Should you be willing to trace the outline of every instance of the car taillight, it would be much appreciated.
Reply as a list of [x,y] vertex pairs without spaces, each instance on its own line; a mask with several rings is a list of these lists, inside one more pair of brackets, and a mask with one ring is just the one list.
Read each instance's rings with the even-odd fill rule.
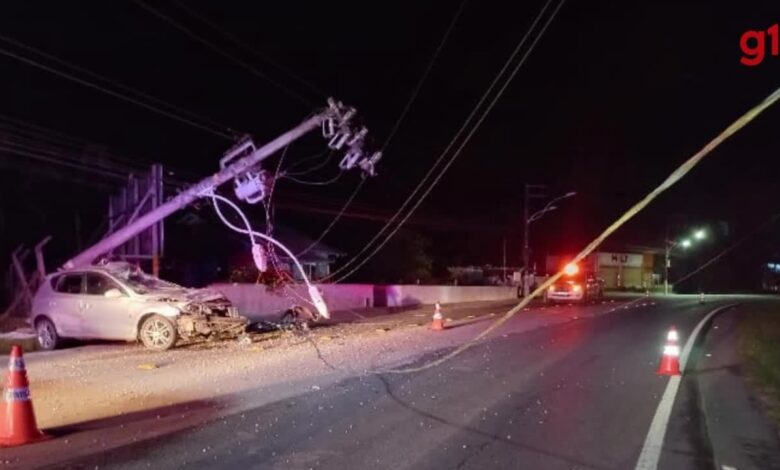
[[578,284],[574,284],[572,287],[573,291],[578,292],[580,292],[582,290],[582,286]]

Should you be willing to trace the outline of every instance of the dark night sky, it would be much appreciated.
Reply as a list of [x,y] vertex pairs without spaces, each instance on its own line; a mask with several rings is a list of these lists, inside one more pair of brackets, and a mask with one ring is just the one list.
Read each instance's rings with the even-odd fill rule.
[[[780,21],[779,2],[652,1],[620,2],[570,0],[476,135],[409,224],[434,239],[437,255],[463,262],[500,262],[501,238],[507,236],[511,264],[519,259],[523,182],[550,184],[552,193],[576,190],[579,194],[533,227],[536,253],[570,251],[581,246],[743,112],[780,86],[780,57],[768,56],[757,68],[740,65],[739,37],[747,29],[764,29]],[[228,50],[313,103],[301,104],[267,81],[224,59],[129,0],[67,2],[7,1],[0,22],[0,34],[36,48],[264,140],[296,124],[324,101],[324,97],[290,78],[283,70],[232,45],[172,1],[154,2],[154,7]],[[357,107],[378,142],[383,142],[431,57],[457,6],[457,2],[289,2],[189,1],[187,5],[332,96]],[[386,214],[397,208],[459,127],[538,12],[543,2],[479,2],[470,0],[416,102],[389,146],[376,176],[358,198],[355,210]],[[162,163],[198,176],[213,172],[229,141],[0,55],[0,113],[107,145],[114,153]],[[616,235],[616,242],[660,244],[668,215],[691,224],[726,221],[731,229],[708,248],[714,253],[777,211],[780,144],[777,131],[780,108],[769,111],[706,159],[692,174]],[[105,210],[106,193],[90,175],[84,183],[51,176],[51,168],[0,152],[2,175],[2,260],[13,246],[53,232],[57,237],[53,251],[73,251],[73,214],[78,208],[84,227],[95,225]],[[360,178],[348,173],[337,184],[319,188],[284,182],[280,194],[318,207],[337,208]],[[378,223],[347,219],[326,240],[350,252],[379,228]],[[280,216],[315,236],[328,222],[328,215],[280,211]],[[744,247],[756,259],[772,254],[778,230],[769,230]],[[323,147],[315,136],[289,149],[291,163]],[[326,179],[336,171],[335,161],[311,179]],[[0,49],[20,51],[2,40]]]

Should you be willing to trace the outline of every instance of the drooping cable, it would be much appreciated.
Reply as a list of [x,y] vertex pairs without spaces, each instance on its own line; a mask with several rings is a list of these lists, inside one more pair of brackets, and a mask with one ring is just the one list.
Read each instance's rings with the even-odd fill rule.
[[142,0],[132,0],[138,5],[149,12],[153,15],[168,23],[192,39],[237,65],[247,70],[254,75],[266,81],[285,93],[296,101],[308,107],[313,106],[313,103],[288,87],[275,80],[255,67],[221,48],[212,42],[204,38],[185,26],[171,18]]
[[320,243],[344,214],[360,190],[366,179],[361,179],[353,191],[339,211],[329,224],[318,237],[298,253],[295,255],[300,257],[305,254]]
[[323,98],[330,96],[311,82],[305,79],[286,66],[277,62],[265,54],[248,45],[236,35],[226,30],[203,15],[197,12],[190,6],[176,0],[171,1],[191,16],[204,23],[227,38],[236,45],[287,74],[287,75],[306,87],[311,91]]
[[[296,256],[283,244],[277,240],[261,232],[253,230],[247,218],[239,206],[229,199],[223,196],[217,194],[212,191],[203,194],[203,196],[211,198],[215,211],[222,222],[230,229],[238,233],[249,235],[252,242],[254,245],[254,237],[260,238],[280,249],[289,257],[299,271],[311,297],[311,303],[317,310],[319,314],[326,318],[331,318],[323,298],[317,289],[310,281],[303,267]],[[243,229],[232,224],[224,215],[219,207],[219,202],[225,203],[238,213],[245,224],[246,228]]]
[[0,54],[6,56],[61,77],[99,91],[119,99],[139,106],[159,114],[227,139],[233,139],[232,135],[224,131],[215,129],[208,125],[196,122],[195,120],[185,117],[138,99],[105,87],[75,75],[71,73],[60,70],[37,61],[20,55],[6,49],[0,48]]
[[416,99],[422,87],[446,43],[457,21],[461,15],[468,0],[462,0],[459,5],[444,34],[433,54],[422,75],[416,84],[412,93],[390,131],[381,148],[384,151],[400,127],[402,123]]
[[[584,248],[571,262],[578,263],[591,253],[619,228],[641,211],[662,193],[678,182],[716,148],[780,99],[780,87],[760,103],[744,114],[708,143],[704,147],[674,170],[664,181],[629,209]],[[540,295],[560,278],[565,273],[561,271],[546,280],[529,295],[486,328],[474,337],[440,358],[419,366],[381,371],[385,373],[412,373],[422,371],[439,365],[455,357],[471,347],[501,326],[528,305],[532,299]]]
[[366,263],[369,259],[383,247],[420,205],[458,156],[463,148],[480,125],[532,51],[563,4],[565,0],[561,1],[543,26],[539,33],[521,59],[515,66],[508,78],[504,82],[498,93],[483,112],[460,146],[447,162],[432,183],[428,185],[422,196],[415,199],[419,191],[423,188],[460,137],[468,128],[482,106],[528,40],[553,0],[548,0],[544,5],[501,69],[460,128],[419,183],[395,213],[379,231],[356,255],[325,279],[329,280],[338,276],[358,260],[391,226],[398,218],[412,201],[416,201],[414,205],[393,231],[365,258],[354,268],[334,282],[340,282],[350,276]]
[[0,34],[0,40],[33,54],[47,59],[53,62],[94,79],[131,94],[135,95],[187,117],[191,119],[211,126],[217,130],[227,131],[230,127],[211,118],[168,102],[135,88],[94,72],[83,67],[46,52],[23,43],[17,40],[4,35]]

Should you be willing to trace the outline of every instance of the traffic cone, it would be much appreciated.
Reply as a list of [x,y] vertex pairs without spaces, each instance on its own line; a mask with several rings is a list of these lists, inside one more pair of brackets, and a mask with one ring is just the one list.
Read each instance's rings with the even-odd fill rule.
[[664,346],[662,358],[658,369],[657,374],[662,375],[667,375],[671,376],[676,375],[681,375],[679,362],[680,348],[678,344],[679,336],[676,329],[673,325],[668,332],[665,346]]
[[15,344],[11,350],[8,373],[3,396],[3,401],[0,405],[0,447],[8,447],[34,443],[47,437],[38,429],[35,418],[29,390],[29,386],[21,347]]
[[441,331],[445,329],[443,320],[443,316],[441,312],[441,308],[438,302],[435,305],[435,310],[432,318],[432,322],[430,328],[435,331]]

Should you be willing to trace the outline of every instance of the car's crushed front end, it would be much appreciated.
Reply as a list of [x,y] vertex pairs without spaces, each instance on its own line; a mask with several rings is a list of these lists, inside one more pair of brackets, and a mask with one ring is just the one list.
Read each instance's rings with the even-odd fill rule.
[[179,338],[186,340],[200,338],[216,339],[220,338],[227,339],[237,337],[244,333],[249,322],[247,318],[240,315],[235,306],[220,292],[206,288],[187,288],[149,275],[129,263],[116,262],[106,265],[106,269],[118,280],[134,292],[144,303],[143,312],[163,314],[175,324]]
[[240,315],[234,305],[221,293],[207,289],[193,289],[187,291],[182,302],[176,303],[182,313],[176,317],[176,324],[179,335],[182,339],[204,338],[234,338],[244,333],[249,322],[247,318]]

